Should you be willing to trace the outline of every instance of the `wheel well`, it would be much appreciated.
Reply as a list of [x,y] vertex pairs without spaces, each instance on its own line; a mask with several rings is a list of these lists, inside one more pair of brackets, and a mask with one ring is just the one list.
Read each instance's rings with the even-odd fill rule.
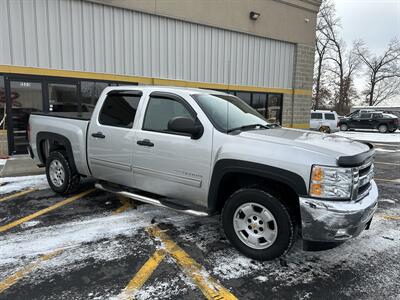
[[220,212],[228,198],[236,191],[242,188],[251,188],[249,187],[259,188],[270,193],[281,201],[285,205],[289,212],[294,218],[295,222],[299,224],[301,219],[300,214],[300,207],[297,193],[292,188],[286,184],[272,179],[260,176],[236,172],[234,172],[225,174],[221,180],[218,188],[217,197],[218,201],[217,202],[216,210]]
[[[62,151],[66,152],[67,149],[66,149],[65,145],[62,144],[55,140],[49,139],[42,139],[44,140],[40,141],[40,151],[39,149],[41,156],[43,165],[44,164],[46,164],[46,161],[49,156],[51,152],[58,151]],[[65,158],[69,159],[68,157]]]

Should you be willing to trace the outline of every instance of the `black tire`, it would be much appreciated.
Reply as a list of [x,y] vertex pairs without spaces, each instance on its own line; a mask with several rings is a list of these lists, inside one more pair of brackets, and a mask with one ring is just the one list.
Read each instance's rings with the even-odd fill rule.
[[[280,202],[278,198],[260,189],[248,188],[239,190],[230,196],[225,205],[222,212],[222,220],[225,233],[230,242],[241,252],[248,257],[261,261],[274,259],[283,255],[290,249],[294,241],[295,233],[295,228],[294,223],[286,207]],[[277,234],[273,243],[266,248],[262,249],[257,249],[253,247],[250,247],[241,240],[236,232],[233,224],[236,210],[246,203],[253,203],[260,204],[270,212],[275,219],[277,230]]]
[[382,133],[387,133],[388,131],[388,126],[385,124],[380,124],[378,127],[379,132]]
[[[70,164],[67,159],[65,152],[55,151],[49,154],[49,156],[46,160],[46,175],[49,185],[53,191],[59,194],[66,195],[76,191],[79,185],[80,181],[80,177],[78,173],[71,168]],[[63,183],[59,185],[55,184],[51,178],[50,166],[53,162],[58,163],[62,166],[64,173],[64,178]]]
[[319,128],[319,132],[326,133],[330,133],[331,131],[329,127],[327,126],[322,126]]
[[341,124],[340,126],[340,130],[343,131],[345,131],[349,130],[349,126],[346,124]]

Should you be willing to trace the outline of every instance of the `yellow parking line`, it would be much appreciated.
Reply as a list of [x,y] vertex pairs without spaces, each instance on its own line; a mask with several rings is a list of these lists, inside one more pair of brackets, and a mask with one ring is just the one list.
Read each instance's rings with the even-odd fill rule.
[[36,189],[29,189],[19,192],[16,193],[11,195],[5,196],[7,197],[0,198],[0,202],[1,202],[15,198],[20,196],[25,195],[34,191],[36,191]]
[[133,207],[132,203],[126,198],[121,196],[118,196],[119,201],[122,203],[122,206],[121,206],[112,213],[114,214],[118,214],[123,212]]
[[230,291],[225,288],[218,282],[209,275],[204,268],[194,260],[181,248],[173,241],[172,241],[168,235],[157,226],[152,226],[147,229],[148,233],[152,236],[161,240],[165,249],[177,262],[181,268],[194,282],[200,289],[206,298],[212,300],[233,299],[237,299]]
[[61,254],[63,250],[61,249],[60,249],[45,255],[42,255],[40,258],[26,266],[22,268],[2,281],[0,283],[0,293],[2,293],[7,289],[16,283],[20,280],[25,276],[35,270],[41,263]]
[[137,292],[149,278],[154,271],[165,257],[166,254],[164,250],[158,249],[153,254],[146,262],[131,280],[121,294],[119,295],[118,299],[132,299]]
[[70,203],[94,191],[96,189],[92,189],[87,191],[86,191],[66,199],[46,208],[27,216],[10,223],[0,227],[0,232],[4,232],[21,224],[31,220],[42,215],[54,210],[60,207]]
[[400,216],[394,216],[384,215],[383,218],[387,220],[400,220]]

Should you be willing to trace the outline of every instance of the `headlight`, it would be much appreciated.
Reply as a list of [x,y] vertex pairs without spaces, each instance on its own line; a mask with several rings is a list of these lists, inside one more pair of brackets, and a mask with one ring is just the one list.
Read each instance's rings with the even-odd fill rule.
[[329,198],[350,199],[352,194],[353,182],[353,168],[328,167],[315,165],[312,168],[309,193],[311,197],[322,198]]

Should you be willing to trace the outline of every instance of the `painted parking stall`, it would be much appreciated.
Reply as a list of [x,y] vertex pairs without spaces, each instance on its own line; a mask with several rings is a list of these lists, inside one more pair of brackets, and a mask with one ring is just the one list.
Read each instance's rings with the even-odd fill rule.
[[[92,182],[85,183],[82,190],[75,194],[77,199],[55,208],[56,204],[71,198],[58,196],[44,187],[26,193],[16,190],[2,194],[0,198],[11,197],[0,202],[1,226],[5,226],[30,215],[36,214],[34,218],[0,233],[0,299],[58,299],[62,298],[75,299],[192,299],[264,299],[266,295],[283,299],[301,298],[318,299],[329,296],[333,289],[339,298],[383,297],[396,298],[400,288],[398,280],[400,255],[400,205],[398,197],[400,186],[395,180],[399,170],[394,163],[398,160],[398,153],[378,151],[376,155],[376,176],[380,194],[378,210],[370,230],[362,232],[361,236],[336,248],[320,252],[304,252],[299,240],[285,257],[268,262],[259,262],[246,258],[232,247],[223,235],[219,217],[198,218],[170,210],[139,203],[97,190],[84,194],[92,188]],[[21,212],[4,222],[7,212],[14,203]],[[42,215],[37,212],[54,207]],[[29,186],[24,187],[23,192],[28,191]]]

